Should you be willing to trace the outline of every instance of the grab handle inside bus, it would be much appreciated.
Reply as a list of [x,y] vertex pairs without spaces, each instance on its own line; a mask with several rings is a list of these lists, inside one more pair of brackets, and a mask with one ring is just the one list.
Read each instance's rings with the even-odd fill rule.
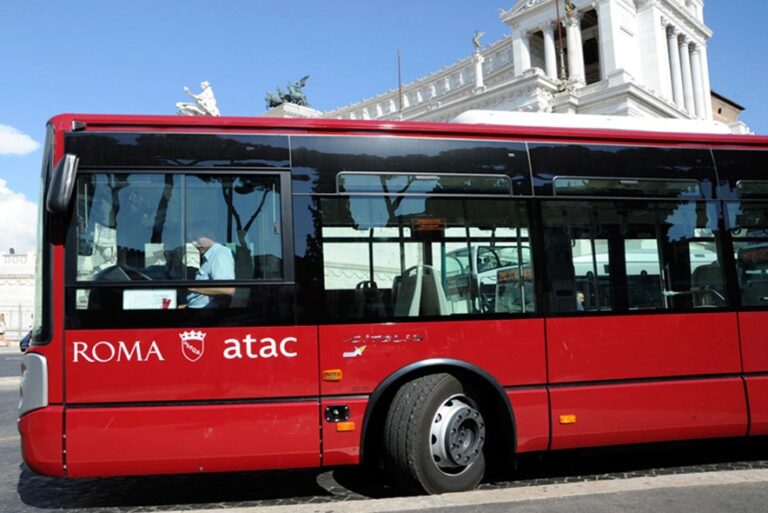
[[56,167],[51,178],[46,198],[46,208],[48,212],[59,215],[66,213],[73,195],[75,184],[79,159],[75,154],[65,154]]

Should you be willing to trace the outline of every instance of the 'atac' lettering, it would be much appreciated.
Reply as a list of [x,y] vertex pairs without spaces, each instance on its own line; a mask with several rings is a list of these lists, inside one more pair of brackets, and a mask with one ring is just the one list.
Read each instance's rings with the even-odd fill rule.
[[257,339],[248,334],[241,340],[234,338],[225,339],[225,348],[223,353],[224,359],[238,359],[247,358],[251,359],[262,358],[267,359],[281,357],[292,358],[296,357],[298,353],[292,350],[292,345],[298,341],[295,337],[288,337],[284,338],[279,342],[272,338],[268,338]]
[[87,342],[77,341],[73,343],[74,354],[73,357],[73,363],[87,362],[92,363],[127,362],[131,361],[142,362],[146,362],[152,360],[161,361],[165,360],[156,342],[152,341],[148,346],[144,344],[140,341],[136,341],[131,344],[123,341],[119,341],[115,344],[107,341],[101,341],[91,345]]

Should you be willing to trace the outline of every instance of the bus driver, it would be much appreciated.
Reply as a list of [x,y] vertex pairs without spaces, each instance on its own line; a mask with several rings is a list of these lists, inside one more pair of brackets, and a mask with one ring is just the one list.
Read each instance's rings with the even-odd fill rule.
[[[233,280],[235,277],[233,253],[227,247],[214,241],[212,231],[209,227],[202,225],[193,227],[190,233],[192,237],[191,242],[198,250],[200,254],[200,266],[195,276],[195,280]],[[228,306],[235,291],[235,287],[197,287],[188,289],[187,300],[187,308],[211,308]]]

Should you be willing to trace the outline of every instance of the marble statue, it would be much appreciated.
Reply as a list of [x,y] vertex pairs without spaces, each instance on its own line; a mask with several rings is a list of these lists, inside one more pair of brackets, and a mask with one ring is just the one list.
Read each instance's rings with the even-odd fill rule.
[[220,114],[214,94],[209,82],[204,81],[200,84],[202,91],[198,94],[192,93],[189,88],[185,86],[184,90],[189,96],[195,100],[195,103],[183,102],[177,102],[176,105],[178,115],[195,116],[220,116]]

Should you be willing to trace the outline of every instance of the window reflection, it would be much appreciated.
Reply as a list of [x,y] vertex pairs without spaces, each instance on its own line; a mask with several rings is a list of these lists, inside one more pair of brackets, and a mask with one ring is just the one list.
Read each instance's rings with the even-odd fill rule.
[[[86,287],[78,288],[76,301],[78,309],[162,309],[186,307],[244,307],[249,301],[250,290],[207,285],[176,287],[172,281],[277,280],[283,278],[283,258],[279,180],[277,175],[197,175],[125,173],[121,174],[100,173],[81,176],[78,180],[75,232],[77,282],[114,283],[134,282],[138,287],[115,292]],[[142,286],[141,282],[167,282],[161,286]]]
[[733,240],[739,287],[743,306],[758,307],[768,307],[768,203],[762,202],[734,202],[726,204],[727,221]]
[[334,319],[449,316],[467,314],[523,313],[536,311],[526,210],[522,202],[409,197],[352,197],[322,200],[322,237],[324,285],[329,316]]
[[566,202],[549,201],[543,203],[547,259],[550,271],[553,309],[560,312],[599,311],[618,311],[648,309],[683,309],[727,306],[722,271],[717,250],[717,208],[713,202],[672,202],[618,201]]

